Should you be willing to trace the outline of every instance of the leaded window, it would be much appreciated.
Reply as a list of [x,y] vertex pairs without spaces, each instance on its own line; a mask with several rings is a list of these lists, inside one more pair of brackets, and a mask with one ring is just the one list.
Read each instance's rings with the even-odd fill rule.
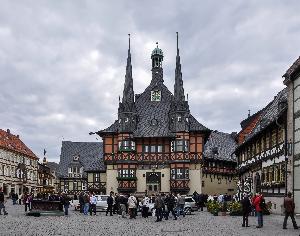
[[96,182],[100,182],[100,173],[95,173],[94,176],[95,177],[94,181]]
[[171,151],[174,152],[188,152],[189,150],[189,144],[188,140],[176,140],[171,142]]
[[189,179],[189,169],[187,168],[175,168],[171,169],[171,179],[176,180],[185,179]]
[[163,152],[163,145],[144,145],[143,148],[143,152],[148,153],[159,153]]
[[273,129],[272,132],[272,147],[276,146],[277,142],[276,144],[276,129]]
[[266,149],[269,149],[270,147],[270,133],[268,133],[270,132],[266,133]]
[[123,141],[119,141],[119,151],[134,151],[135,149],[135,142],[131,140],[121,140]]
[[136,170],[134,169],[119,169],[118,172],[118,177],[125,178],[131,177],[135,177],[136,175]]

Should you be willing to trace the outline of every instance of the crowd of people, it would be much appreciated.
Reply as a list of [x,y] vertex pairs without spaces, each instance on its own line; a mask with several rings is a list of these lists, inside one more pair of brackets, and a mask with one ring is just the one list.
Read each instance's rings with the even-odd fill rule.
[[[117,214],[124,218],[128,215],[130,219],[135,219],[140,209],[141,213],[141,217],[146,218],[150,215],[156,216],[156,222],[162,221],[163,219],[168,220],[171,214],[176,221],[181,215],[185,218],[185,197],[179,194],[169,193],[168,194],[160,193],[149,196],[147,194],[140,198],[131,193],[130,195],[122,195],[111,191],[107,199],[106,216],[110,215]],[[264,223],[263,218],[264,212],[267,211],[267,207],[264,197],[261,193],[258,193],[252,197],[249,196],[245,193],[241,201],[243,220],[242,227],[249,227],[249,222],[248,218],[250,214],[254,212],[257,217],[257,228],[262,228]],[[79,196],[75,195],[73,197],[74,200],[78,200],[80,205],[80,213],[87,215],[96,215],[97,197],[94,192],[81,192]],[[226,194],[214,195],[199,194],[195,191],[192,196],[196,203],[197,207],[203,211],[203,207],[206,205],[207,201],[217,201],[221,203],[228,202],[234,200],[231,196]],[[294,228],[298,230],[298,227],[294,217],[295,205],[294,200],[291,193],[289,191],[287,195],[284,199],[283,205],[285,215],[283,223],[283,229],[287,229],[287,220],[290,216]],[[44,198],[50,201],[60,201],[62,210],[64,210],[64,214],[68,216],[68,211],[71,199],[66,193],[60,193],[62,194],[40,195],[35,196],[39,199]],[[25,206],[25,212],[32,210],[32,202],[34,197],[33,193],[25,193],[19,196],[15,193],[11,193],[11,197],[13,205],[22,204]],[[4,216],[8,214],[5,208],[5,198],[2,187],[0,190],[0,215],[2,215],[2,209]]]
[[[254,210],[257,217],[257,228],[262,228],[263,226],[263,218],[264,212],[268,211],[263,194],[259,193],[257,193],[251,198],[246,194],[244,194],[243,198],[241,201],[243,217],[243,220],[242,227],[249,227],[248,218],[250,213]],[[292,197],[292,193],[288,192],[287,196],[285,197],[284,198],[283,206],[285,211],[284,212],[285,215],[283,225],[283,229],[287,229],[287,221],[288,217],[291,217],[294,229],[298,229],[297,223],[296,223],[294,215],[295,207],[294,199]]]
[[[117,193],[111,192],[107,198],[106,216],[113,216],[113,214],[117,214],[124,218],[128,215],[130,219],[135,219],[139,211],[141,211],[141,216],[146,219],[150,215],[156,216],[156,222],[162,221],[162,219],[168,220],[171,213],[175,221],[181,215],[185,218],[185,211],[184,207],[185,203],[185,197],[179,194],[176,195],[172,193],[167,194],[163,194],[165,193],[148,196],[147,194],[140,198],[132,193],[128,195],[121,195]],[[78,197],[76,194],[73,199],[79,200],[80,208],[80,212],[87,216],[89,211],[91,216],[93,212],[96,216],[96,208],[97,198],[93,192],[87,193],[81,192]],[[203,197],[198,199],[204,199]]]

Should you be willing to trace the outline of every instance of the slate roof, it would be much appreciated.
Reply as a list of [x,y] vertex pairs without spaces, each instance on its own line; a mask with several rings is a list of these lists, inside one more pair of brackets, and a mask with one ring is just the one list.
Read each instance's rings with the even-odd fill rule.
[[[135,102],[133,99],[133,85],[131,59],[130,48],[130,38],[129,41],[129,45],[127,62],[125,80],[122,102],[119,104],[118,117],[120,121],[115,121],[112,125],[105,129],[95,132],[100,136],[106,133],[116,133],[128,131],[133,133],[133,137],[175,137],[176,131],[180,132],[186,130],[189,126],[189,131],[206,132],[210,130],[198,122],[190,113],[188,103],[185,99],[182,76],[181,67],[178,44],[178,33],[177,36],[177,50],[175,75],[174,96],[163,83],[163,70],[161,66],[152,66],[152,79],[150,85],[146,88],[144,92],[135,96]],[[151,101],[151,91],[161,91],[161,101]],[[124,113],[129,113],[133,116],[129,117],[125,116],[129,123],[125,124],[126,129],[124,129]],[[177,114],[181,115],[183,121],[174,122],[175,114],[177,119]],[[156,48],[153,52],[161,51],[161,56],[162,54],[161,49]],[[189,124],[184,123],[189,116]],[[151,56],[152,60],[157,53]],[[171,114],[172,116],[172,124],[170,118]]]
[[209,129],[200,123],[195,119],[193,115],[190,115],[189,121],[190,123],[190,131],[210,131]]
[[4,148],[7,150],[19,153],[35,159],[38,159],[38,157],[22,142],[18,135],[13,135],[9,130],[5,131],[1,129],[0,130],[0,148]]
[[[62,144],[60,159],[59,168],[60,177],[68,177],[68,168],[70,165],[75,166],[83,166],[84,171],[105,171],[106,169],[103,160],[103,143],[99,142],[79,142],[63,141]],[[74,156],[79,156],[79,161],[73,161]],[[87,175],[84,173],[84,177]]]
[[[142,94],[136,95],[136,99],[135,104],[137,112],[138,118],[137,127],[133,134],[134,134],[134,137],[175,137],[175,133],[172,132],[169,128],[169,114],[171,106],[174,96],[162,82],[158,84],[150,84],[145,90]],[[190,131],[208,131],[210,130],[197,121],[194,116],[190,115],[189,123]],[[118,133],[118,121],[116,120],[112,125],[105,129],[97,132],[98,134],[107,133]],[[155,102],[151,101],[151,91],[155,87],[161,91],[161,102]],[[157,122],[157,125],[152,125],[154,118]]]
[[279,103],[284,102],[285,106],[285,110],[287,107],[287,88],[281,90],[267,106],[263,109],[260,117],[256,125],[253,129],[251,133],[247,136],[244,142],[245,143],[252,139],[252,138],[260,133],[267,127],[272,123],[275,122],[278,117],[282,114],[278,107]]
[[59,173],[59,164],[55,162],[47,162],[46,166],[50,168],[51,171],[55,171],[57,176]]
[[295,72],[299,70],[300,66],[300,56],[291,66],[282,77],[285,77],[286,79],[290,79],[291,75]]
[[226,133],[216,131],[212,131],[208,139],[208,140],[204,146],[204,154],[203,152],[204,159],[208,158],[210,159],[223,160],[228,161],[237,162],[237,158],[234,152],[237,146],[237,143],[235,139],[234,135]]
[[[168,114],[170,109],[172,98],[172,94],[164,84],[161,83],[157,85],[151,84],[147,87],[143,93],[137,96],[136,103],[138,118],[137,128],[134,132],[134,137],[174,137],[174,134],[170,131],[169,126],[169,116]],[[155,102],[151,101],[151,90],[153,90],[155,86],[161,91],[161,102]],[[152,124],[157,123],[156,126]]]

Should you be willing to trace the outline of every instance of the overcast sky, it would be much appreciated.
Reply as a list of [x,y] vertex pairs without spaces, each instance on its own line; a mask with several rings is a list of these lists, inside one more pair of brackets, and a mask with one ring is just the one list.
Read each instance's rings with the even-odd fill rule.
[[118,96],[122,94],[124,80],[128,43],[128,32],[132,35],[131,42],[134,85],[134,93],[141,93],[151,81],[151,52],[157,41],[164,54],[164,82],[173,93],[176,45],[176,31],[179,31],[179,43],[185,92],[189,94],[189,103],[192,114],[209,129],[227,132],[240,131],[240,121],[247,117],[248,109],[253,113],[267,105],[280,90],[284,88],[281,77],[288,68],[300,55],[300,1],[236,1],[140,1],[9,1],[1,1],[0,12],[0,128],[5,129],[9,128],[13,134],[19,134],[22,140],[41,158],[45,147],[49,161],[58,161],[62,140],[81,141],[97,141],[95,136],[88,136],[89,132],[105,128],[117,118]]

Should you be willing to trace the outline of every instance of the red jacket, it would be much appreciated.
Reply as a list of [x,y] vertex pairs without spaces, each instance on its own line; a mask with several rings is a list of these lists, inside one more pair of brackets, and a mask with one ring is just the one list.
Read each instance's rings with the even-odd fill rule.
[[257,196],[257,198],[256,196],[254,200],[253,198],[253,204],[255,208],[256,212],[261,212],[262,210],[260,206],[260,203],[263,197],[261,196]]

